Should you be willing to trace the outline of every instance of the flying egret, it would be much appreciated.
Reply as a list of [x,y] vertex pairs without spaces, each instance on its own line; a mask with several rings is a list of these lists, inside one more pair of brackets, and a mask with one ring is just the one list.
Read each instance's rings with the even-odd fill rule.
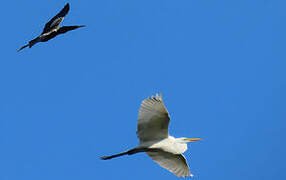
[[109,156],[104,156],[100,159],[106,160],[125,155],[132,155],[141,152],[145,152],[149,156],[157,163],[162,167],[168,170],[174,174],[179,177],[193,176],[190,172],[190,170],[186,160],[182,153],[184,153],[187,149],[187,143],[201,140],[200,138],[196,138],[192,139],[188,138],[175,138],[169,135],[168,128],[170,118],[167,110],[164,105],[162,95],[155,94],[157,95],[146,99],[142,103],[139,112],[138,120],[137,135],[140,141],[139,145],[134,148],[121,153]]
[[40,36],[30,41],[29,42],[29,43],[23,46],[17,50],[18,52],[28,46],[30,48],[35,44],[39,42],[45,42],[55,37],[60,34],[62,34],[75,29],[82,27],[84,27],[83,25],[77,26],[63,26],[61,27],[59,26],[60,24],[63,20],[66,15],[69,11],[70,7],[68,2],[63,9],[55,16],[48,22],[46,23],[43,31]]

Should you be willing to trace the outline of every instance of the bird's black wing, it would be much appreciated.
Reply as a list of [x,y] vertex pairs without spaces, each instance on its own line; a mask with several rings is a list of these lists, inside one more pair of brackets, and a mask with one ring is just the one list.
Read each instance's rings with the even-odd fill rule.
[[69,3],[67,3],[63,9],[55,16],[47,23],[46,24],[42,33],[43,34],[48,32],[58,26],[63,20],[63,19],[67,13],[68,13],[70,8]]
[[67,32],[81,27],[86,27],[83,25],[79,26],[64,26],[60,27],[60,28],[57,32],[59,33],[57,34],[62,34]]

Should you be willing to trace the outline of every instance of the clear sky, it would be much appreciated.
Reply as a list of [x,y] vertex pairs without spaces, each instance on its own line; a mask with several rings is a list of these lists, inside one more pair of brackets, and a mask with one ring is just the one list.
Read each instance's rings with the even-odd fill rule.
[[[185,155],[190,164],[194,179],[207,180],[211,179],[228,180],[249,179],[253,180],[286,179],[285,171],[286,105],[286,63],[285,59],[286,21],[285,0],[160,0],[108,0],[100,1],[88,0],[50,0],[46,1],[32,0],[2,1],[0,9],[1,20],[0,93],[0,180],[63,180],[128,179],[133,180],[160,179],[169,180],[177,178],[166,170],[160,167],[143,153],[106,161],[99,160],[100,156],[120,152],[137,145],[138,141],[136,135],[138,109],[142,100],[158,92],[163,94],[166,107],[171,115],[170,134],[176,137],[204,138],[202,142],[191,143]],[[63,8],[68,1],[72,5],[63,25],[86,25],[87,27],[57,37],[46,43],[41,43],[17,53],[17,49],[41,33],[45,23]]]

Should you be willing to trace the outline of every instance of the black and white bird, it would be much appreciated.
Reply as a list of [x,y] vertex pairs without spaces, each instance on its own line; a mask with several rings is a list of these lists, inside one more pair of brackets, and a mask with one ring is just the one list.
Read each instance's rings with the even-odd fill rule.
[[29,43],[22,47],[17,50],[18,52],[23,49],[29,46],[30,49],[33,45],[34,45],[39,42],[45,42],[57,36],[57,35],[65,33],[69,31],[74,30],[81,27],[84,27],[84,25],[76,26],[64,26],[60,27],[60,24],[63,20],[66,15],[69,12],[70,6],[68,2],[63,9],[47,23],[45,25],[43,32],[36,38],[30,41],[29,42]]

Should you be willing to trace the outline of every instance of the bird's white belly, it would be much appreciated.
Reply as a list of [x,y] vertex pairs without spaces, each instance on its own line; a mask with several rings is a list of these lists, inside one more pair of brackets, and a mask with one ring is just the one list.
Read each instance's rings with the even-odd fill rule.
[[187,145],[185,144],[180,143],[176,142],[174,138],[169,138],[171,137],[164,139],[160,141],[152,142],[146,142],[139,145],[142,147],[146,147],[150,148],[161,149],[167,152],[169,152],[175,154],[180,154],[186,151],[187,149]]

